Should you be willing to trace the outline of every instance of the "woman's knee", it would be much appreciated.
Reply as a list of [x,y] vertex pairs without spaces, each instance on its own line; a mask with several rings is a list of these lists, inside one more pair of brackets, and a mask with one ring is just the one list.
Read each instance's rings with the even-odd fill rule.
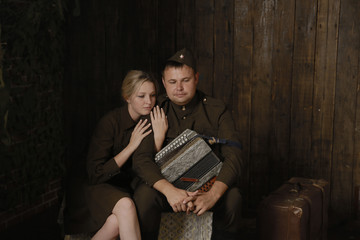
[[136,215],[136,208],[134,203],[132,199],[127,197],[123,197],[125,198],[122,198],[116,203],[114,207],[113,212],[115,215],[122,214],[128,214],[135,213]]

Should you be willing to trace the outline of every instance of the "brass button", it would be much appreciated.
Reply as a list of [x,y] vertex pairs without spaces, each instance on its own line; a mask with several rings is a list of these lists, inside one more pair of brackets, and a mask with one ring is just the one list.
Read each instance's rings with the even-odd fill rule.
[[203,102],[206,102],[208,100],[205,98],[204,97]]
[[186,109],[186,107],[184,106],[182,106],[182,111],[185,111]]
[[182,116],[184,117],[181,119],[185,120],[186,118],[186,116]]

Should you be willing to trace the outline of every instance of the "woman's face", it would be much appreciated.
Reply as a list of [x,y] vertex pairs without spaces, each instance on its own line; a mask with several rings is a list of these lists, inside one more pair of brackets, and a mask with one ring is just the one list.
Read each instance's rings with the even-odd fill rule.
[[149,114],[153,107],[154,107],[156,99],[156,92],[154,84],[152,82],[146,81],[127,99],[128,105],[129,114],[133,120],[138,120],[140,116]]

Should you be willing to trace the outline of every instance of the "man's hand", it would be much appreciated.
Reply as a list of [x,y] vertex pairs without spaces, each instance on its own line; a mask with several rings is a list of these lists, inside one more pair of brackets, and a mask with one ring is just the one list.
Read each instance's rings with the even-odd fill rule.
[[187,209],[186,203],[185,205],[183,202],[183,200],[188,197],[188,196],[185,190],[179,189],[174,187],[170,189],[169,189],[166,195],[165,195],[167,199],[168,202],[172,208],[174,212],[179,212],[184,211],[184,213]]
[[199,216],[201,215],[208,210],[212,208],[228,188],[228,186],[222,182],[216,180],[214,184],[208,192],[203,193],[199,194],[193,202],[196,208],[192,211]]
[[194,202],[195,207],[193,211],[193,212],[199,216],[203,214],[205,212],[210,209],[214,206],[218,199],[210,192],[204,192],[206,193],[201,193],[196,199]]
[[[165,179],[162,179],[158,181],[152,186],[163,194],[164,194],[169,204],[172,208],[174,212],[188,211],[187,210],[188,206],[184,203],[184,199],[185,199],[189,197],[188,192],[184,191],[186,190],[179,189],[175,187]],[[193,208],[192,202],[191,204],[189,204],[190,208]]]
[[199,192],[197,191],[193,192],[187,192],[188,197],[183,200],[183,205],[184,203],[187,207],[186,212],[188,214],[193,211],[194,211],[195,207],[194,203],[192,202],[196,200],[196,198],[199,194]]

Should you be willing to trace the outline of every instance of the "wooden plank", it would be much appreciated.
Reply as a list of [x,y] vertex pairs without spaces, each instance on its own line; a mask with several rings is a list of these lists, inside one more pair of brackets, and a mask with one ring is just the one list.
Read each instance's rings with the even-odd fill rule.
[[124,56],[126,55],[125,50],[126,43],[126,39],[124,39],[124,32],[128,32],[127,24],[126,20],[129,14],[127,10],[128,9],[127,2],[112,1],[108,1],[105,7],[104,15],[105,19],[105,37],[106,59],[106,78],[107,88],[108,94],[106,106],[103,106],[107,109],[112,109],[119,106],[124,103],[124,102],[121,96],[121,87],[122,81],[124,77],[129,70],[126,66]]
[[335,94],[336,72],[337,46],[340,6],[340,0],[320,0],[318,3],[316,39],[315,70],[314,85],[313,116],[312,125],[312,154],[311,158],[313,163],[311,167],[312,173],[310,175],[330,180],[333,142],[333,130],[334,110]]
[[[354,191],[358,191],[360,187],[360,93],[360,44],[358,44],[357,49],[358,49],[357,53],[354,53],[358,56],[359,62],[358,60],[357,75],[357,87],[356,92],[357,90],[356,103],[356,118],[354,136],[354,152],[353,175],[353,187]],[[352,216],[356,216],[359,217],[359,208],[360,206],[359,201],[359,197],[358,193],[354,192],[353,191],[352,200],[353,201],[351,205],[352,207],[351,212],[352,210]],[[360,39],[358,39],[358,43],[360,43]],[[357,9],[360,9],[359,6],[360,8],[359,4]],[[356,205],[357,203],[357,207],[356,209]]]
[[[353,174],[353,189],[355,190],[360,188],[360,93],[360,44],[358,44],[357,49],[358,49],[357,53],[354,53],[358,56],[359,62],[358,60],[357,75],[357,85],[356,114],[355,130],[354,135],[354,153]],[[357,203],[358,208],[360,207],[359,201],[359,197],[357,198],[355,197],[360,195],[354,195],[357,193],[353,193],[352,200],[355,201],[351,204],[352,208],[352,212],[354,216],[356,213],[359,218],[359,209],[357,209],[357,213],[355,207]],[[360,39],[357,39],[358,43],[360,43]],[[359,10],[360,5],[357,5]]]
[[209,95],[213,95],[213,87],[214,77],[213,73],[214,65],[214,7],[214,1],[204,0],[196,0],[196,39],[195,37],[196,44],[196,53],[197,69],[199,73],[199,80],[198,89]]
[[161,76],[160,74],[164,65],[165,61],[170,57],[176,52],[176,31],[176,27],[177,13],[177,1],[159,0],[158,3],[158,10],[159,14],[158,19],[158,44],[157,48],[158,52],[158,67],[159,65],[158,73],[158,77],[159,85],[161,90],[161,94],[165,92],[161,80]]
[[87,59],[89,65],[89,69],[85,70],[84,75],[86,76],[88,89],[86,93],[88,98],[86,106],[87,110],[87,118],[89,122],[89,132],[91,136],[93,130],[99,119],[105,112],[107,90],[106,77],[106,59],[105,36],[105,22],[104,5],[97,1],[94,1],[88,18],[86,42],[87,49],[82,54],[83,57]]
[[180,0],[182,1],[178,1],[177,10],[177,29],[176,42],[177,50],[179,50],[185,47],[192,51],[195,55],[195,26],[195,18],[196,12],[195,5],[195,1],[191,0]]
[[311,159],[311,127],[313,95],[313,87],[315,51],[315,43],[316,21],[317,5],[316,1],[296,1],[294,48],[292,91],[291,127],[290,148],[290,176],[314,177],[310,175]]
[[274,29],[273,37],[272,66],[273,70],[272,74],[271,107],[272,115],[271,124],[272,124],[270,136],[270,157],[269,171],[272,177],[269,180],[269,191],[275,190],[285,181],[289,178],[289,165],[290,133],[291,91],[292,65],[294,38],[293,34],[294,30],[295,0],[278,0],[275,5],[274,14],[274,21],[273,25]]
[[[157,50],[158,42],[157,34],[158,30],[157,28],[158,4],[158,0],[140,0],[142,1],[137,1],[140,7],[138,11],[138,16],[136,16],[140,18],[140,31],[138,37],[141,42],[139,45],[140,51],[140,55],[137,56],[144,61],[139,61],[144,63],[142,69],[150,73],[154,73],[155,74],[158,68],[158,54]],[[136,58],[136,56],[133,57]]]
[[244,192],[244,205],[245,209],[256,209],[256,204],[250,205],[254,201],[251,201],[249,193],[250,185],[249,186],[250,178],[249,168],[250,160],[250,127],[251,105],[251,87],[253,48],[252,2],[251,0],[234,0],[234,50],[233,77],[234,81],[233,90],[233,111],[232,113],[235,120],[236,127],[240,135],[243,148],[241,156],[246,165],[243,170],[240,183],[241,187]]
[[252,91],[251,110],[251,124],[250,128],[251,134],[251,153],[250,178],[251,194],[256,203],[260,201],[264,195],[268,194],[269,188],[269,180],[270,176],[269,169],[269,156],[270,132],[273,124],[268,120],[272,118],[270,109],[271,103],[272,69],[273,34],[274,14],[274,1],[270,0],[263,1],[257,0],[254,3],[254,39],[253,66],[251,87]]
[[67,54],[68,60],[66,64],[66,76],[64,80],[64,113],[66,142],[68,146],[67,152],[65,157],[67,162],[67,170],[84,170],[85,164],[85,158],[87,151],[87,145],[98,116],[100,107],[96,100],[103,101],[100,93],[94,90],[96,82],[99,78],[103,79],[105,75],[104,69],[105,55],[103,37],[104,37],[103,24],[103,20],[97,11],[101,12],[97,6],[96,1],[80,1],[80,15],[76,16],[71,16],[67,36],[69,47]]
[[214,83],[213,94],[215,98],[221,99],[226,103],[231,111],[232,107],[232,76],[233,54],[233,8],[234,4],[233,0],[225,0],[223,1],[215,1],[214,38]]
[[352,204],[354,164],[358,164],[358,159],[354,160],[359,150],[357,148],[359,143],[355,144],[356,129],[356,117],[359,111],[359,106],[356,105],[358,92],[359,60],[359,50],[360,34],[358,26],[360,24],[358,15],[360,8],[360,2],[356,0],[342,0],[341,4],[339,38],[337,68],[336,95],[335,102],[334,135],[334,139],[331,187],[331,207],[334,211],[336,221],[345,220],[351,216]]

